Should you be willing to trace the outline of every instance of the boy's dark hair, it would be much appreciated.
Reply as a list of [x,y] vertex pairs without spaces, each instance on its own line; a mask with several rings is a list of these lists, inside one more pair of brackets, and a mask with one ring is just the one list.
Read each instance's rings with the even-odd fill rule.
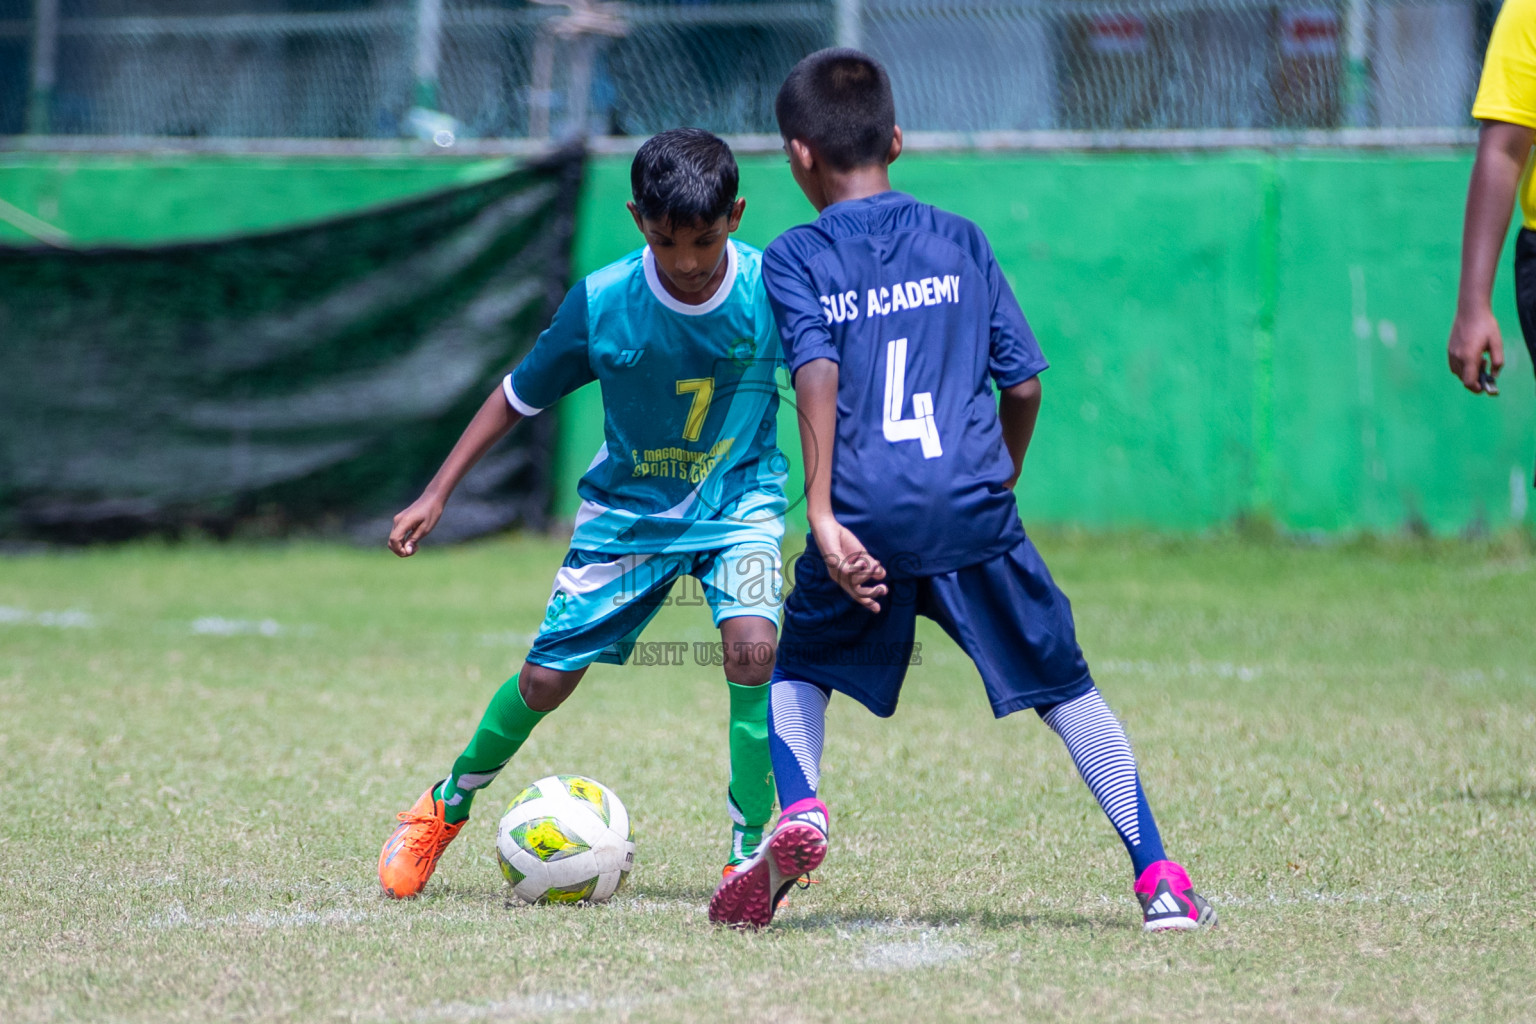
[[783,139],[808,143],[832,168],[842,171],[885,162],[895,130],[895,107],[889,78],[883,66],[868,55],[850,48],[823,49],[804,58],[789,72],[778,93],[774,110]]
[[739,178],[738,167],[729,146],[720,138],[704,130],[693,128],[679,128],[662,132],[648,139],[635,154],[631,169],[632,196],[637,210],[644,218],[686,225],[709,224],[728,214],[737,197]]

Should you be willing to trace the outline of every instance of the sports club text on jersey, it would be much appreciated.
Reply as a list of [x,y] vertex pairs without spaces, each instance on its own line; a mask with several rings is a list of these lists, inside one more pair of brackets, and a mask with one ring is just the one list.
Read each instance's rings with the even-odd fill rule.
[[993,558],[1024,538],[1009,480],[1014,469],[997,416],[997,389],[1013,387],[1046,369],[1046,361],[982,231],[972,223],[898,192],[831,203],[813,223],[792,228],[769,245],[762,267],[791,373],[819,358],[838,363],[836,435],[831,480],[832,510],[839,521],[896,577],[946,572]]
[[[893,283],[888,286],[867,289],[865,317],[885,316],[897,311],[941,304],[959,302],[960,279],[959,275],[945,275]],[[818,296],[828,323],[841,323],[858,319],[860,313],[857,289]]]

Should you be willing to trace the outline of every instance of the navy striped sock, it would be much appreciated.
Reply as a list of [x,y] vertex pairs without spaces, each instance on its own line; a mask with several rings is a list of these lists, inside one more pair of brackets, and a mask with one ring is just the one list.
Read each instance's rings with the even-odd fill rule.
[[1082,776],[1122,839],[1132,860],[1134,873],[1138,878],[1149,864],[1166,859],[1159,832],[1143,793],[1134,755],[1121,725],[1096,688],[1073,699],[1057,705],[1041,715],[1046,724],[1061,737]]
[[771,684],[768,721],[770,750],[780,808],[786,808],[801,800],[815,797],[819,782],[819,770],[824,734],[825,712],[831,693],[818,685],[794,680],[774,680]]

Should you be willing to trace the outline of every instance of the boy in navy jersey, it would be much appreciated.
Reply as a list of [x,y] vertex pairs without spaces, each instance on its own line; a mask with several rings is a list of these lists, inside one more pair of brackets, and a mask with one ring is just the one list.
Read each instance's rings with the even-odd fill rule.
[[711,920],[738,925],[766,926],[787,887],[820,864],[827,853],[828,810],[816,796],[826,705],[835,689],[883,717],[893,714],[909,658],[918,613],[937,621],[976,663],[996,717],[1031,707],[1060,737],[1130,853],[1145,929],[1195,928],[1216,920],[1180,865],[1166,858],[1123,728],[1098,693],[1078,645],[1070,606],[1022,529],[1013,494],[1041,401],[1038,374],[1048,366],[979,227],[890,189],[888,166],[902,151],[889,81],[881,65],[858,51],[834,48],[808,56],[792,70],[777,96],[776,113],[792,174],[821,217],[780,236],[766,249],[762,267],[803,419],[809,538],[788,600],[769,706],[770,745],[782,816],[756,855],[721,883],[710,903]]

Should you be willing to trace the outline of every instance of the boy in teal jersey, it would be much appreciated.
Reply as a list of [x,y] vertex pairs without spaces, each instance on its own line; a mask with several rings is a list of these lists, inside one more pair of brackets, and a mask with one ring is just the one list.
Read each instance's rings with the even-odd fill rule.
[[449,494],[475,462],[523,417],[536,415],[582,385],[597,380],[603,392],[605,442],[578,485],[581,502],[568,555],[557,573],[543,624],[520,672],[501,686],[453,769],[406,811],[380,853],[379,876],[384,893],[400,899],[418,894],[468,817],[474,796],[497,776],[541,719],[569,696],[593,661],[622,663],[680,575],[699,578],[723,641],[730,700],[728,805],[733,835],[726,873],[754,853],[775,800],[766,732],[766,698],[778,625],[786,459],[776,446],[777,394],[773,371],[781,364],[781,347],[761,281],[759,251],[729,240],[743,213],[736,163],[724,141],[697,129],[676,129],[648,139],[633,159],[631,213],[648,246],[575,284],[530,353],[486,400],[422,496],[395,519],[388,546],[408,558],[437,523]]

